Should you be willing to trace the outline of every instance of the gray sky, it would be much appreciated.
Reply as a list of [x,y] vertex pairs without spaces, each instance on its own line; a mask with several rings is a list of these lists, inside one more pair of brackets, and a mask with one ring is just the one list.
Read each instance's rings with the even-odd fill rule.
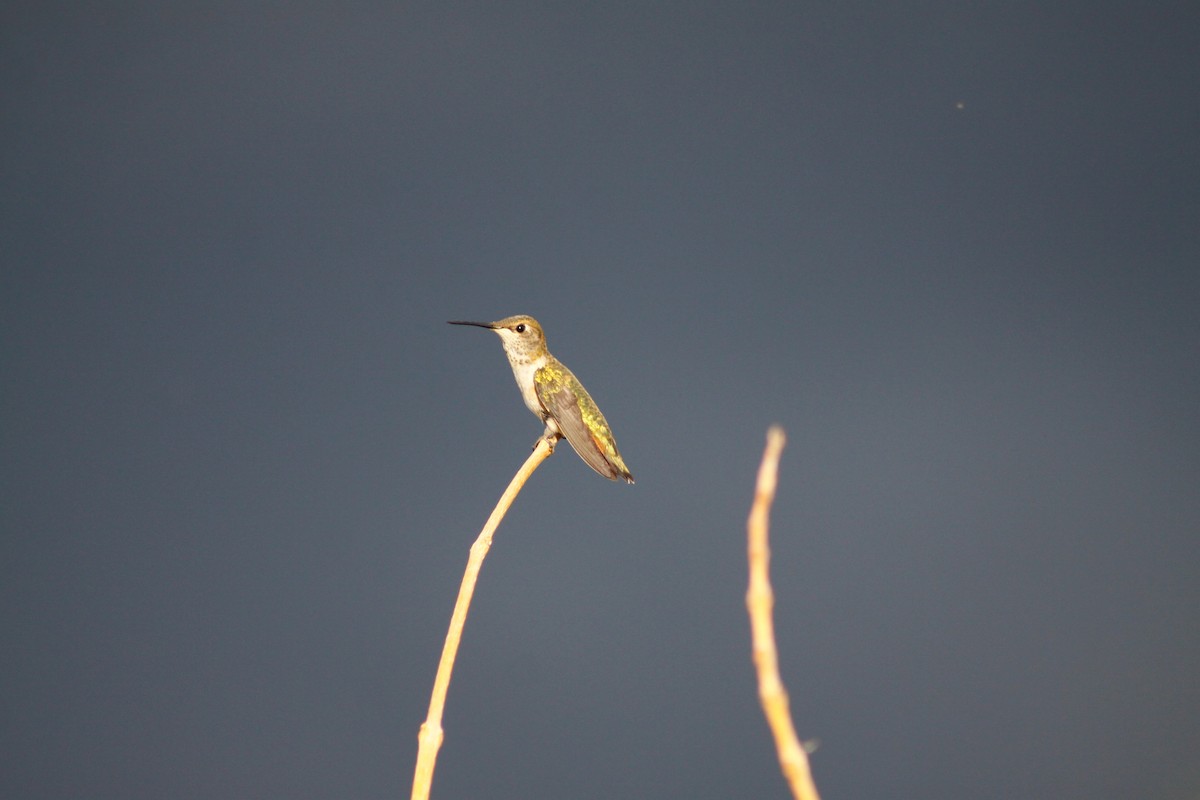
[[1190,3],[610,4],[9,4],[0,21],[0,241],[0,636],[0,795],[27,798],[403,798],[439,652],[469,544],[541,429],[522,404],[495,335],[444,322],[530,313],[606,412],[637,485],[604,482],[565,446],[536,473],[502,526],[483,573],[449,696],[435,798],[786,797],[755,693],[744,607],[744,521],[766,426],[779,421],[789,432],[772,535],[781,663],[801,736],[821,740],[812,768],[826,798],[1196,798],[1200,777],[1200,24]]

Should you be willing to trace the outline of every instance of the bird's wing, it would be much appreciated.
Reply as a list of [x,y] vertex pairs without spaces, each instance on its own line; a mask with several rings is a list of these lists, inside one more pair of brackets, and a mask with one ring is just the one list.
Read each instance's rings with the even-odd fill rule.
[[[541,404],[556,422],[561,432],[584,462],[599,474],[612,480],[617,480],[620,476],[618,471],[605,456],[606,444],[603,439],[594,436],[584,421],[575,393],[566,388],[572,383],[578,383],[571,374],[561,367],[563,374],[556,375],[557,380],[552,383],[538,379],[544,371],[554,367],[542,367],[535,376],[535,390]],[[600,417],[599,424],[607,429],[605,421]]]

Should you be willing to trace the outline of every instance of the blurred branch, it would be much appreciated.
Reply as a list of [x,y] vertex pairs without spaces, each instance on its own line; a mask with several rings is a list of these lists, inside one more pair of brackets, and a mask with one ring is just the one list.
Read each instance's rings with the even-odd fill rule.
[[747,524],[748,532],[749,586],[746,597],[752,632],[753,659],[757,672],[760,702],[774,738],[782,771],[796,800],[820,800],[813,782],[806,752],[799,741],[790,715],[788,696],[780,678],[772,615],[774,596],[769,579],[769,553],[768,536],[769,512],[775,496],[779,460],[786,440],[784,430],[777,425],[768,430],[766,446],[758,474],[755,496]]
[[510,483],[471,548],[437,671],[426,722],[421,725],[418,739],[419,747],[411,796],[412,800],[425,800],[429,797],[437,754],[443,741],[443,731],[441,724],[447,691],[468,610],[482,563],[491,545],[493,534],[517,495],[531,474],[553,451],[553,442],[543,437]]

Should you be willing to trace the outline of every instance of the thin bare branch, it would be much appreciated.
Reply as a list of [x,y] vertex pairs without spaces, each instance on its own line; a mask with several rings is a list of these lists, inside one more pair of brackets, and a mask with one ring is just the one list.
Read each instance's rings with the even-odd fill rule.
[[425,800],[429,797],[437,755],[444,737],[441,724],[447,691],[471,600],[483,561],[491,545],[494,532],[530,475],[553,451],[553,443],[543,437],[509,484],[470,550],[469,557],[453,612],[436,676],[426,721],[421,726],[418,739],[419,747],[411,796],[412,800]]
[[776,744],[778,760],[795,800],[820,800],[812,778],[807,755],[798,738],[790,714],[788,696],[779,674],[772,612],[775,598],[769,578],[770,554],[768,540],[769,512],[775,496],[779,460],[786,440],[784,429],[773,425],[768,431],[766,446],[758,474],[755,496],[747,524],[748,535],[749,585],[746,597],[752,632],[753,658],[757,673],[760,701]]

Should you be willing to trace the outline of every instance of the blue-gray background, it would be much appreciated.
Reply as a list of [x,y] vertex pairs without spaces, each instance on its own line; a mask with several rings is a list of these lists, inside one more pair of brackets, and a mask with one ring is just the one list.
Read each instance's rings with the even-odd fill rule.
[[1200,34],[1192,3],[224,4],[10,4],[2,14],[2,366],[0,794],[14,798],[391,798],[405,796],[436,662],[469,544],[540,429],[521,403],[495,336],[444,322],[532,313],[607,414],[638,484],[606,483],[565,447],[537,472],[501,528],[481,580],[448,703],[434,795],[445,798],[786,797],[755,695],[744,609],[744,521],[765,428],[777,420],[790,434],[772,533],[781,660],[802,737],[819,739],[814,775],[827,798],[1197,797],[1200,789]]

